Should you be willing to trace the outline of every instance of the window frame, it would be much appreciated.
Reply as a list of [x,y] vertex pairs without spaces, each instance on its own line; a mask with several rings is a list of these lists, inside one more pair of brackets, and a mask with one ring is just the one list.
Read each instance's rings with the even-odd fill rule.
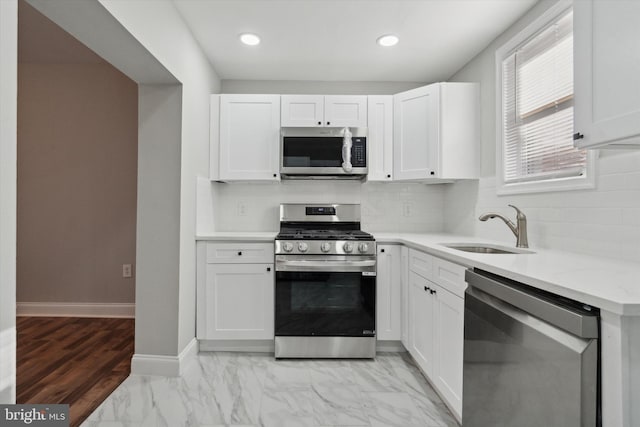
[[529,41],[570,10],[573,6],[572,2],[567,0],[561,0],[549,8],[540,16],[529,24],[499,48],[495,51],[496,89],[496,191],[498,195],[503,195],[591,189],[595,188],[595,160],[597,156],[597,150],[587,150],[585,175],[562,178],[556,178],[506,183],[504,176],[504,126],[503,119],[504,115],[503,102],[503,62],[519,47]]

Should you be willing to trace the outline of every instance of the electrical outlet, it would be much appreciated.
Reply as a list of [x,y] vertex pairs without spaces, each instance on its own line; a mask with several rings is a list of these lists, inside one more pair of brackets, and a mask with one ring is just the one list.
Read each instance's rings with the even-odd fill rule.
[[408,202],[404,202],[402,206],[402,213],[404,217],[408,217],[412,216],[412,208],[410,203]]
[[125,278],[131,278],[132,276],[132,264],[123,264],[122,267],[122,277]]
[[237,212],[238,216],[246,216],[247,214],[247,206],[245,202],[241,201],[237,203]]

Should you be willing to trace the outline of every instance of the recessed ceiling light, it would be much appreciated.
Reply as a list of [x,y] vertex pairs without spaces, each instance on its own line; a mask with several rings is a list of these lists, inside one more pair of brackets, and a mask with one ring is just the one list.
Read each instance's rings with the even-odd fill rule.
[[247,45],[254,46],[259,44],[261,40],[260,39],[256,34],[248,33],[242,33],[244,34],[240,34],[239,39],[240,37],[241,42]]
[[381,36],[377,39],[377,43],[381,46],[388,47],[396,45],[399,41],[398,37],[392,34],[391,34]]

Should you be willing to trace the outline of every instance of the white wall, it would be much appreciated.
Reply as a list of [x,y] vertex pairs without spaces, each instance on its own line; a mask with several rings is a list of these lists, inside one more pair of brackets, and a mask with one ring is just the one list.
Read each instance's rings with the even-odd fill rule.
[[[155,110],[167,115],[165,121],[152,131],[140,129],[139,144],[152,146],[154,132],[163,132],[164,149],[177,149],[169,157],[153,156],[151,150],[139,153],[139,170],[150,170],[154,175],[138,176],[138,212],[147,215],[147,219],[137,224],[136,340],[135,354],[167,355],[177,363],[177,356],[195,336],[195,226],[196,214],[195,197],[197,176],[208,176],[209,97],[220,90],[220,81],[171,1],[117,0],[60,0],[53,2],[46,0],[28,0],[31,4],[139,84],[145,84],[150,96],[140,108],[140,115],[149,115]],[[162,104],[162,90],[153,86],[159,83],[167,83],[168,104]],[[169,202],[168,213],[158,210],[164,203],[157,204],[164,193]],[[180,110],[173,109],[175,90],[180,90]],[[174,215],[174,226],[167,230],[162,227],[170,215]],[[171,259],[164,263],[150,262],[156,254],[163,260],[168,252]],[[163,310],[167,304],[175,304],[175,309]],[[158,324],[176,326],[168,329],[159,328]],[[143,266],[145,258],[149,263],[146,272]],[[169,169],[158,169],[164,163]]]
[[[182,108],[180,184],[179,276],[179,283],[175,284],[178,291],[178,335],[175,345],[178,354],[195,336],[195,254],[196,186],[197,176],[208,176],[209,118],[209,94],[219,92],[220,82],[214,71],[171,1],[155,1],[133,0],[124,2],[116,0],[101,0],[101,4],[156,58],[182,83]],[[162,330],[146,331],[136,329],[136,340],[143,334],[154,334],[157,339],[173,341],[173,337],[163,337]],[[155,317],[163,314],[151,305],[139,313],[144,316]],[[136,353],[146,353],[141,342],[136,341]]]
[[393,94],[408,90],[425,85],[425,82],[361,82],[339,81],[284,81],[244,80],[222,80],[221,93],[236,94],[244,93],[255,94],[261,93],[268,94],[328,94],[361,95],[378,95]]
[[16,359],[15,355],[16,341],[15,315],[16,251],[16,157],[17,95],[17,0],[0,0],[0,77],[0,404],[8,404],[15,403],[16,389]]
[[551,248],[636,261],[640,261],[640,157],[640,151],[601,151],[597,165],[596,190],[559,192],[497,197],[495,173],[496,140],[495,117],[496,108],[495,85],[495,50],[539,16],[556,1],[544,0],[539,3],[520,20],[499,37],[481,53],[453,76],[450,81],[478,81],[481,87],[481,119],[482,155],[481,178],[479,182],[465,182],[449,185],[445,193],[445,227],[446,231],[502,240],[510,244],[515,242],[514,236],[501,221],[495,219],[485,222],[478,221],[478,216],[485,212],[494,211],[514,217],[514,211],[506,205],[513,204],[523,209],[528,218],[529,240],[531,247]]
[[[362,228],[366,231],[396,231],[400,232],[419,231],[443,231],[444,189],[442,185],[428,185],[412,183],[365,183],[345,181],[283,181],[279,184],[221,183],[213,183],[210,190],[216,194],[208,200],[214,206],[200,206],[203,210],[209,208],[214,212],[213,216],[216,220],[215,231],[276,231],[279,227],[279,203],[360,203],[362,207]],[[202,227],[198,233],[210,231]],[[241,204],[245,209],[238,209]]]

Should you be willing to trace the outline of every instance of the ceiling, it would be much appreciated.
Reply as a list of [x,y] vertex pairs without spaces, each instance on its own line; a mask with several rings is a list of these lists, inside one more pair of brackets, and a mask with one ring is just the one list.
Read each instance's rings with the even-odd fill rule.
[[[379,81],[431,82],[446,80],[476,55],[535,4],[537,0],[173,0],[221,79],[266,80]],[[399,44],[391,48],[384,48],[376,44],[377,37],[392,32],[400,37]],[[245,46],[239,42],[238,35],[244,32],[254,32],[263,39],[259,46]]]

